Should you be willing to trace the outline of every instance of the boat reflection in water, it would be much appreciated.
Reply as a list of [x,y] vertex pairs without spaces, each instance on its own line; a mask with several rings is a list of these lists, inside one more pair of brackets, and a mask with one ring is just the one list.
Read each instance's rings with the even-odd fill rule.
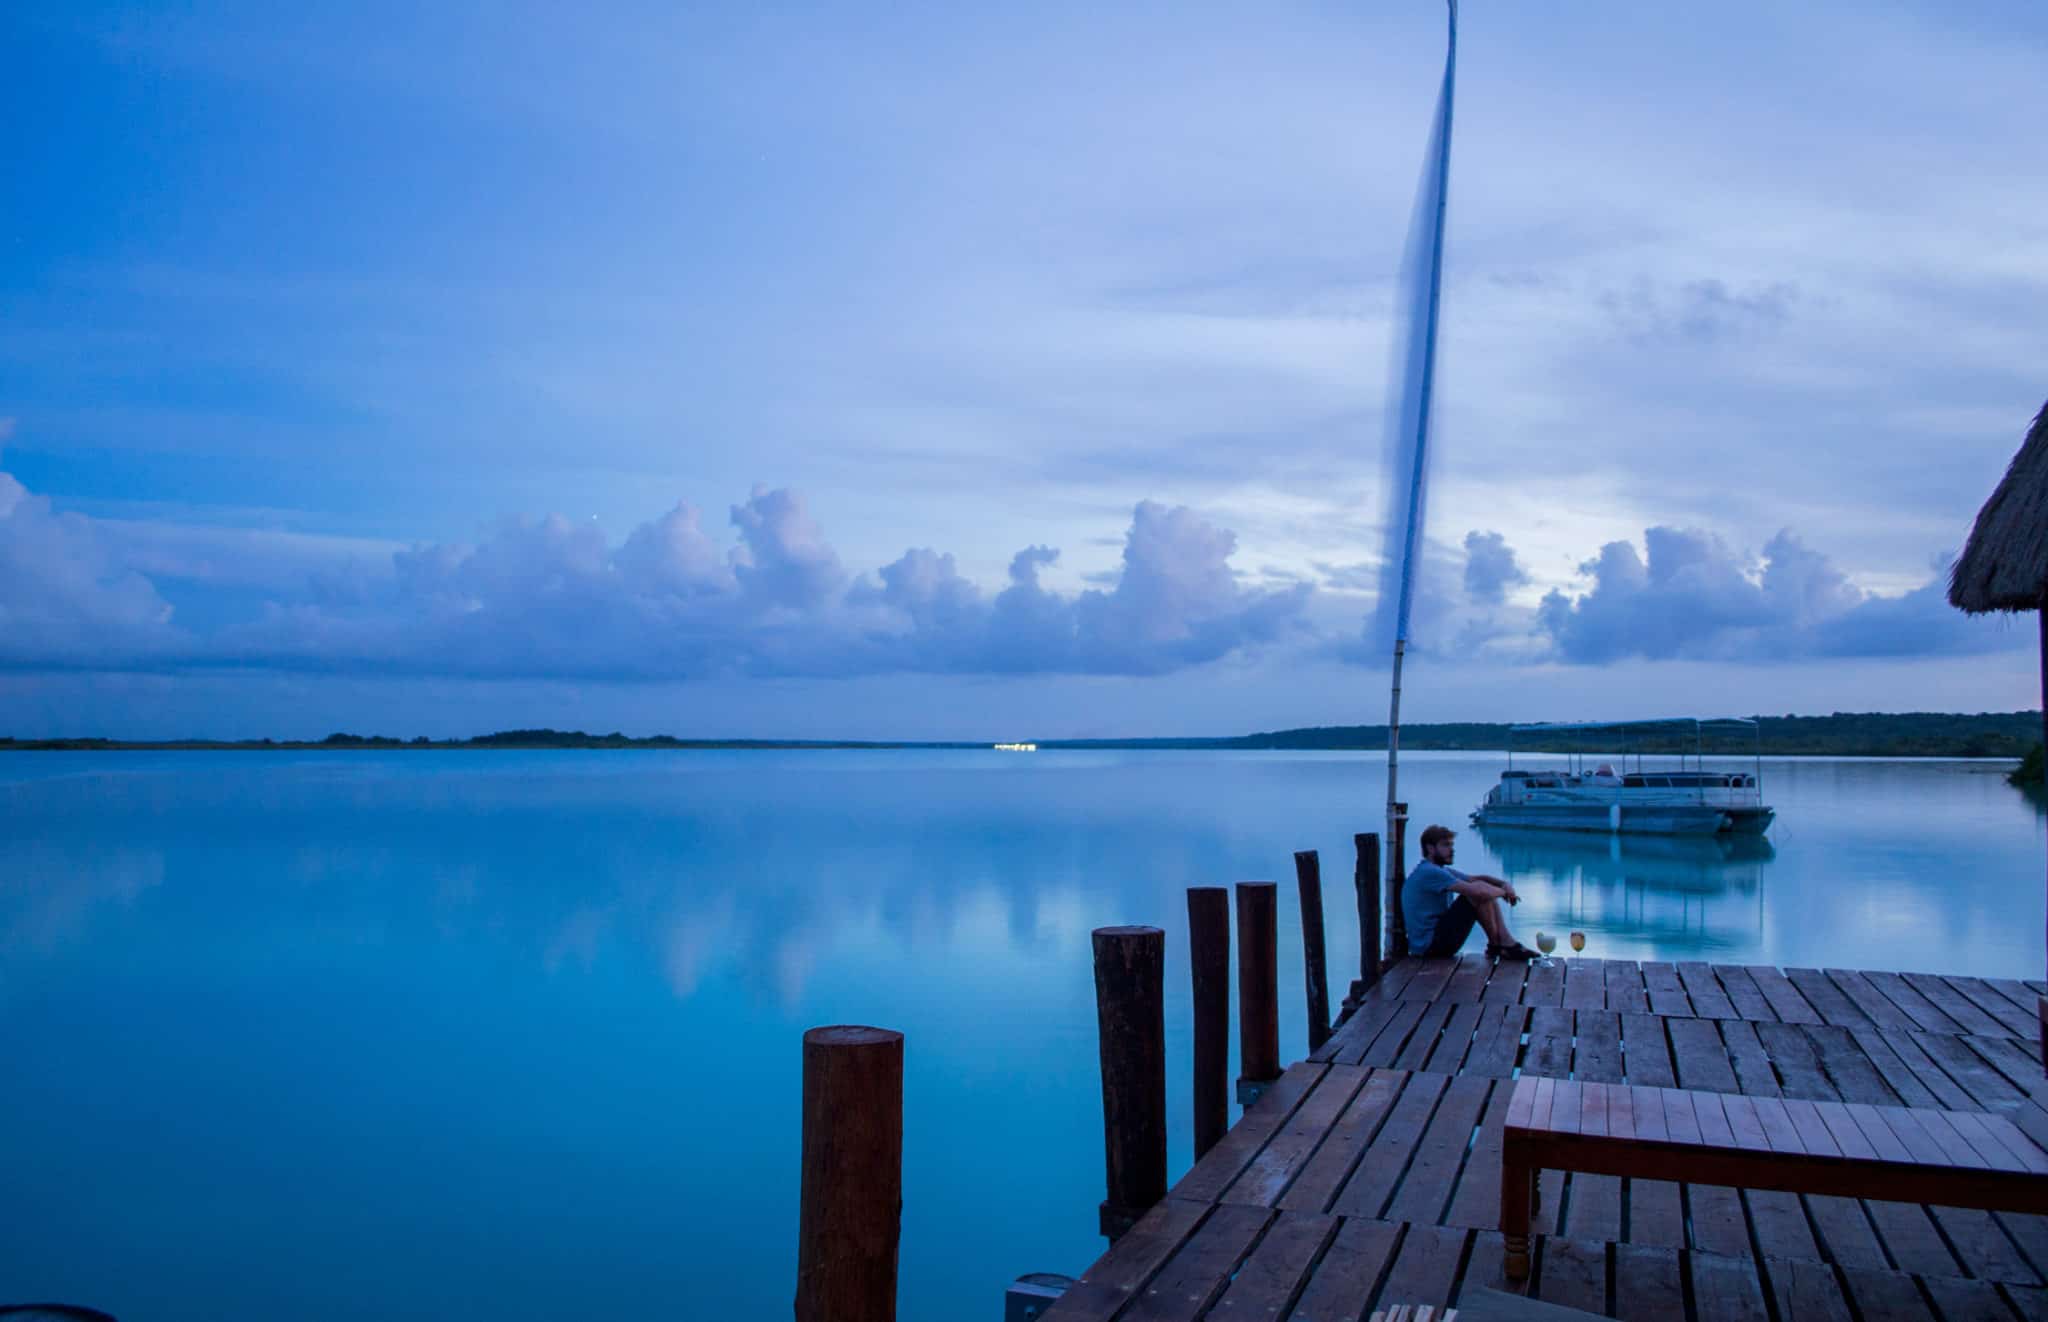
[[1755,946],[1761,937],[1763,872],[1777,851],[1765,836],[1728,834],[1691,836],[1599,835],[1479,826],[1474,834],[1499,861],[1501,873],[1527,894],[1541,898],[1543,908],[1529,917],[1585,929],[1594,935],[1589,954],[1619,958],[1691,958]]

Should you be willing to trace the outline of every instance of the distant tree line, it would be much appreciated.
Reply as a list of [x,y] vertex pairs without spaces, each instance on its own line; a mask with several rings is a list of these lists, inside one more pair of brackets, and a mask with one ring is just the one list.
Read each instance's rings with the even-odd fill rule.
[[[1826,716],[1765,716],[1754,734],[1746,727],[1709,727],[1701,741],[1708,755],[1798,755],[1887,757],[1922,756],[2028,759],[2014,775],[2041,780],[2040,712],[2003,713],[1836,713]],[[207,740],[133,741],[98,738],[28,739],[0,738],[0,750],[272,750],[815,749],[979,748],[987,742],[837,741],[684,738],[666,735],[639,737],[537,728],[501,731],[464,739],[399,738],[338,732],[317,740]],[[1695,750],[1692,727],[1648,724],[1629,729],[1526,731],[1513,735],[1503,723],[1452,722],[1403,725],[1402,747],[1417,750],[1499,750],[1511,745],[1522,751],[1671,754]],[[1372,751],[1387,747],[1386,725],[1295,728],[1237,736],[1106,740],[1037,740],[1041,749],[1327,750]]]

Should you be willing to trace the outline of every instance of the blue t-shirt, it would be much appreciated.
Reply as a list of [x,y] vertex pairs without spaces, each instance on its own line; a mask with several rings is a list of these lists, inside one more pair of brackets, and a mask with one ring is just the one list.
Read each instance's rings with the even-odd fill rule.
[[1420,954],[1430,949],[1438,920],[1460,896],[1450,887],[1469,879],[1465,873],[1424,860],[1410,873],[1402,888],[1401,900],[1410,954]]

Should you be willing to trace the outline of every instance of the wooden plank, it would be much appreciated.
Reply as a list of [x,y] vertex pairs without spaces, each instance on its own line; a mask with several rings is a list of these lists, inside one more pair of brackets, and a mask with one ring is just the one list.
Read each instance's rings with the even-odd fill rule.
[[1791,984],[1821,1018],[1824,1023],[1845,1027],[1862,1027],[1870,1025],[1871,1019],[1820,971],[1815,969],[1787,969],[1784,974]]
[[[1871,986],[1911,1019],[1916,1027],[1923,1031],[1955,1033],[1965,1031],[1960,1023],[1898,973],[1866,970],[1861,975]],[[1981,1020],[1985,1017],[1971,1007],[1968,1013],[1973,1020]]]
[[1830,968],[1824,971],[1828,979],[1879,1028],[1904,1032],[1920,1028],[1914,1019],[1874,987],[1860,971]]
[[1283,1210],[1325,1212],[1372,1142],[1410,1076],[1400,1071],[1374,1070],[1321,1144],[1280,1198],[1278,1204]]
[[1503,960],[1497,962],[1493,975],[1481,999],[1490,1003],[1520,1003],[1522,990],[1529,966],[1527,961]]
[[1614,1244],[1614,1316],[1622,1322],[1675,1322],[1686,1317],[1678,1252],[1673,1249],[1640,1243]]
[[1719,1024],[1721,1036],[1740,1091],[1750,1095],[1774,1097],[1780,1095],[1780,1089],[1768,1050],[1759,1038],[1755,1023],[1730,1019]]
[[1278,1216],[1207,1317],[1218,1322],[1271,1322],[1283,1314],[1309,1275],[1317,1259],[1341,1226],[1339,1217],[1318,1213],[1291,1213]]
[[2042,1085],[2043,1069],[2037,1043],[2020,1041],[2004,1035],[1968,1035],[1957,1039],[1986,1061],[2023,1094]]
[[[1831,1151],[1816,1153],[1806,1147],[1804,1138],[1783,1101],[1774,1097],[1763,1096],[1751,1099],[1759,1121],[1772,1151],[1789,1155],[1833,1155]],[[1834,1148],[1830,1138],[1825,1145],[1829,1150]]]
[[1712,971],[1740,1018],[1751,1021],[1776,1021],[1779,1017],[1749,971],[1743,967],[1730,965],[1714,965]]
[[2048,1289],[2027,1288],[2007,1285],[2003,1292],[2020,1317],[2028,1322],[2048,1322]]
[[1413,1160],[1387,1212],[1387,1219],[1435,1224],[1446,1207],[1493,1085],[1487,1079],[1459,1076],[1451,1079],[1433,1116],[1414,1153]]
[[1551,1237],[1541,1242],[1537,1297],[1545,1302],[1598,1315],[1607,1313],[1607,1255],[1605,1242],[1574,1238]]
[[1521,1003],[1531,1007],[1558,1007],[1562,1005],[1565,978],[1564,960],[1546,959],[1539,962],[1530,962],[1526,983],[1522,988]]
[[1439,1075],[1413,1074],[1354,1172],[1339,1192],[1330,1209],[1342,1215],[1378,1218],[1392,1197],[1418,1141],[1424,1131],[1448,1080]]
[[1622,1239],[1622,1205],[1623,1183],[1619,1177],[1575,1172],[1570,1176],[1568,1196],[1564,1200],[1568,1220],[1560,1232],[1582,1242],[1603,1243]]
[[1804,1206],[1797,1195],[1775,1191],[1743,1190],[1741,1194],[1755,1239],[1767,1255],[1778,1258],[1820,1261],[1824,1256],[1811,1226]]
[[1769,1259],[1763,1265],[1778,1317],[1785,1322],[1853,1322],[1853,1317],[1839,1281],[1831,1267],[1821,1262]]
[[1649,1003],[1639,966],[1632,961],[1610,960],[1603,965],[1606,982],[1606,1009],[1629,1013],[1648,1013]]
[[1355,1062],[1346,1053],[1345,1063],[1358,1063],[1373,1067],[1390,1067],[1424,1016],[1430,1012],[1431,1004],[1427,1002],[1409,1001],[1400,1003],[1386,1025],[1365,1048]]
[[1404,999],[1418,1001],[1433,1001],[1439,999],[1451,976],[1455,973],[1457,965],[1455,959],[1446,958],[1442,959],[1415,959],[1416,972],[1402,993]]
[[1698,1317],[1719,1322],[1768,1322],[1768,1314],[1754,1263],[1749,1257],[1696,1252],[1688,1260]]
[[1955,1275],[1961,1270],[1923,1207],[1916,1204],[1866,1200],[1866,1208],[1892,1261],[1899,1269],[1920,1274]]
[[1515,1115],[1512,1099],[1528,1096],[1533,1100],[1534,1086],[1508,1081],[1495,1082],[1474,1141],[1444,1219],[1446,1224],[1491,1230],[1499,1229],[1502,1129]]
[[1522,1073],[1561,1078],[1570,1075],[1574,1030],[1573,1012],[1553,1007],[1541,1007],[1530,1011],[1527,1045],[1522,1064]]
[[1392,1258],[1402,1229],[1394,1223],[1357,1217],[1343,1222],[1320,1263],[1316,1266],[1291,1316],[1305,1320],[1361,1318]]
[[1952,1079],[1906,1034],[1888,1034],[1878,1029],[1852,1030],[1855,1041],[1893,1092],[1908,1106],[1974,1108],[1976,1104],[1965,1090]]
[[1744,966],[1742,971],[1749,976],[1780,1021],[1793,1024],[1816,1024],[1824,1022],[1823,1017],[1803,996],[1781,970],[1767,966]]
[[1728,1052],[1714,1021],[1707,1019],[1672,1018],[1664,1025],[1669,1033],[1679,1086],[1688,1089],[1735,1093],[1739,1086]]
[[1904,981],[1957,1025],[1959,1031],[1973,1034],[2010,1035],[2011,1030],[2008,1022],[1987,1012],[1948,979],[1937,975],[1921,973],[1903,974]]
[[2040,1285],[2042,1279],[2004,1230],[2000,1222],[1987,1211],[1933,1206],[1930,1211],[1955,1254],[1971,1276],[1979,1279],[2030,1286]]
[[1619,1015],[1610,1011],[1590,1009],[1574,1011],[1576,1038],[1574,1053],[1574,1072],[1580,1079],[1618,1084],[1625,1079]]
[[1394,1067],[1413,1070],[1420,1069],[1436,1046],[1437,1040],[1454,1008],[1450,1003],[1439,1001],[1428,1005],[1407,1042],[1391,1063]]
[[1330,1063],[1359,1064],[1372,1043],[1393,1019],[1403,1012],[1403,1002],[1373,999],[1366,1002],[1353,1017],[1337,1028],[1332,1037],[1311,1059]]
[[2025,1039],[2037,1038],[2039,1030],[2036,1013],[2020,1006],[1993,990],[1980,979],[1958,975],[1948,975],[1940,980],[1989,1017],[2000,1023],[2008,1034]]
[[1378,1306],[1405,1304],[1449,1305],[1458,1269],[1470,1231],[1455,1227],[1425,1225],[1409,1225],[1381,1292]]
[[1447,1018],[1440,1036],[1421,1068],[1447,1074],[1459,1072],[1472,1045],[1472,1041],[1482,1010],[1478,1003],[1466,1004],[1455,1004]]
[[1782,1103],[1807,1152],[1819,1156],[1840,1156],[1841,1151],[1811,1101],[1800,1099],[1785,1099]]
[[[1722,1095],[1716,1092],[1691,1092],[1689,1096],[1700,1131],[1699,1140],[1705,1146],[1726,1148],[1739,1145],[1739,1141],[1725,1112]],[[1754,1135],[1760,1143],[1762,1136],[1759,1128]]]
[[1630,1243],[1676,1250],[1686,1247],[1685,1219],[1681,1187],[1674,1182],[1632,1179],[1626,1181],[1628,1237]]
[[1110,1317],[1137,1295],[1212,1209],[1208,1204],[1168,1196],[1149,1211],[1075,1282],[1043,1316],[1043,1322],[1089,1322]]
[[1566,962],[1566,976],[1562,1006],[1573,1010],[1599,1010],[1605,1008],[1605,960],[1590,958],[1575,958]]
[[1645,961],[1640,965],[1650,1010],[1658,1015],[1676,1017],[1690,1017],[1692,1008],[1675,966],[1667,962]]
[[2008,1107],[2022,1100],[2024,1095],[2013,1084],[1956,1036],[1946,1034],[1916,1033],[1909,1039],[1938,1064],[1983,1107],[1990,1109]]
[[1690,1227],[1691,1245],[1696,1250],[1725,1255],[1741,1255],[1751,1250],[1746,1212],[1738,1191],[1729,1187],[1697,1184],[1683,1185]]
[[1291,1066],[1170,1191],[1170,1196],[1207,1203],[1216,1201],[1311,1092],[1329,1066],[1304,1062]]
[[1754,1099],[1737,1095],[1730,1095],[1719,1099],[1735,1146],[1746,1151],[1762,1153],[1773,1151],[1769,1138],[1756,1111]]
[[1438,999],[1453,1002],[1477,1002],[1491,975],[1491,961],[1478,954],[1462,954],[1456,958],[1454,970]]
[[1986,1123],[1988,1117],[1966,1112],[1952,1112],[1947,1118],[1954,1128],[1993,1169],[2014,1172],[2024,1171],[2026,1167],[2022,1160],[1994,1135]]
[[1192,1322],[1222,1293],[1239,1263],[1245,1258],[1272,1215],[1268,1209],[1242,1206],[1218,1207],[1174,1254],[1122,1316],[1128,1322]]
[[1676,1084],[1676,1075],[1665,1030],[1665,1020],[1658,1016],[1625,1012],[1620,1017],[1625,1072],[1628,1083],[1665,1088]]
[[1828,1259],[1843,1267],[1883,1269],[1889,1265],[1883,1249],[1862,1203],[1854,1198],[1808,1195],[1803,1198],[1820,1243]]
[[1848,1028],[1835,1025],[1810,1025],[1802,1029],[1817,1050],[1826,1074],[1839,1096],[1845,1100],[1878,1104],[1891,1104],[1900,1100],[1887,1084]]
[[1249,1162],[1219,1200],[1226,1203],[1272,1207],[1332,1131],[1370,1075],[1364,1067],[1333,1065],[1303,1102]]
[[1522,1035],[1530,1012],[1516,1004],[1482,1005],[1481,1016],[1465,1066],[1465,1073],[1503,1079],[1511,1077],[1520,1058]]
[[2048,1154],[2005,1116],[1988,1114],[1972,1117],[1977,1124],[2000,1140],[2007,1150],[2018,1158],[2029,1174],[2048,1175]]
[[1803,1029],[1792,1023],[1757,1023],[1753,1030],[1769,1056],[1784,1096],[1809,1100],[1832,1100],[1839,1095],[1828,1079],[1816,1045]]
[[1732,1019],[1741,1017],[1709,966],[1705,962],[1690,961],[1677,963],[1676,968],[1695,1015],[1703,1018]]
[[1845,1268],[1841,1273],[1848,1295],[1864,1322],[1931,1322],[1932,1311],[1911,1277],[1895,1271],[1860,1268]]
[[1986,1281],[1943,1277],[1929,1277],[1922,1283],[1933,1300],[1943,1322],[2011,1322],[2013,1313],[1995,1287]]

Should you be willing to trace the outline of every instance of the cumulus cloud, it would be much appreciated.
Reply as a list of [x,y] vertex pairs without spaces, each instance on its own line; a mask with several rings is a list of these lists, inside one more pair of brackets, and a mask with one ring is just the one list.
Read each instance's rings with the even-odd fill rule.
[[182,643],[171,623],[172,610],[150,581],[121,562],[95,524],[78,515],[53,511],[48,500],[29,493],[13,476],[0,471],[0,667],[34,663],[49,667],[98,666],[116,668],[172,654]]
[[[614,548],[595,524],[556,516],[505,519],[476,544],[427,544],[397,551],[376,571],[240,576],[274,588],[255,614],[201,635],[171,631],[171,608],[120,553],[141,543],[101,522],[60,514],[0,473],[0,664],[15,668],[151,664],[491,677],[687,679],[734,675],[827,676],[900,672],[1161,674],[1271,642],[1293,624],[1312,590],[1305,584],[1248,589],[1230,564],[1236,537],[1187,509],[1140,502],[1123,541],[1123,562],[1104,587],[1062,594],[1039,581],[1059,552],[1037,545],[1016,553],[1006,586],[991,597],[960,573],[953,555],[916,547],[870,574],[851,575],[797,492],[759,488],[730,511],[731,543],[721,548],[688,503],[638,527]],[[249,555],[275,549],[267,534],[250,534]]]
[[1645,532],[1643,553],[1628,541],[1611,542],[1578,568],[1592,585],[1576,595],[1557,588],[1544,597],[1536,624],[1561,660],[1597,665],[1626,658],[1673,659],[1781,660],[1808,657],[1901,656],[1975,652],[2011,644],[2011,634],[1983,628],[1948,607],[1939,592],[1939,577],[1900,597],[1864,593],[1822,554],[1807,547],[1788,529],[1771,539],[1757,564],[1708,532],[1654,526]]
[[1474,602],[1485,605],[1498,605],[1503,603],[1507,590],[1528,583],[1529,576],[1500,532],[1467,532],[1464,542],[1466,557],[1464,583],[1467,594]]

